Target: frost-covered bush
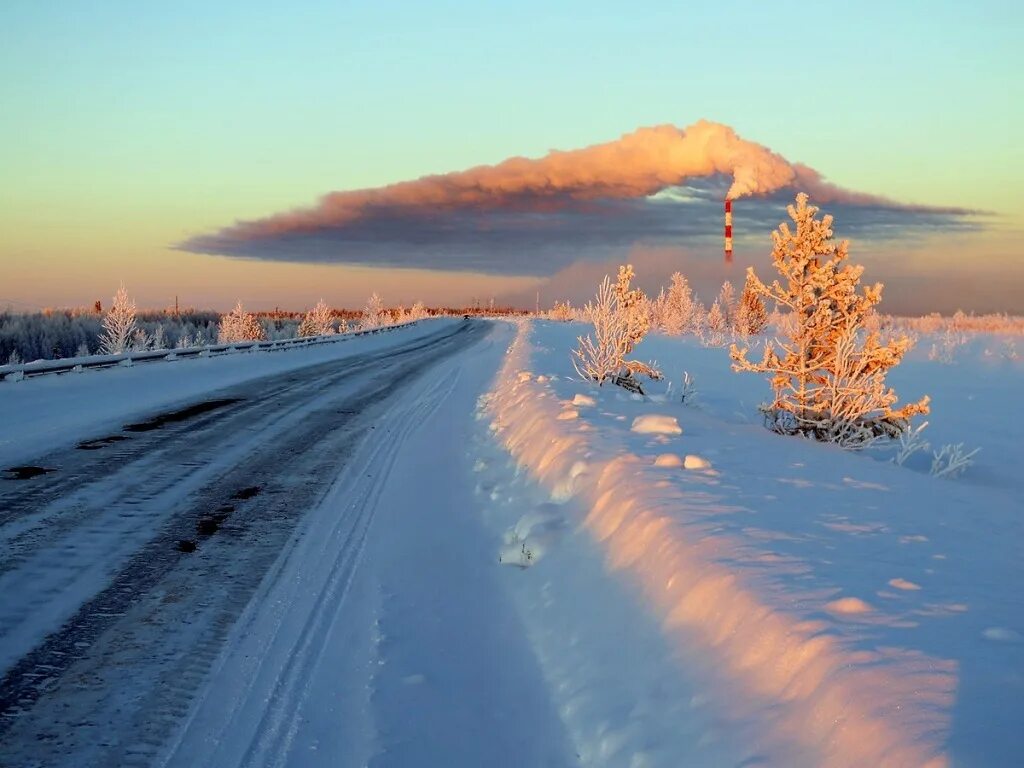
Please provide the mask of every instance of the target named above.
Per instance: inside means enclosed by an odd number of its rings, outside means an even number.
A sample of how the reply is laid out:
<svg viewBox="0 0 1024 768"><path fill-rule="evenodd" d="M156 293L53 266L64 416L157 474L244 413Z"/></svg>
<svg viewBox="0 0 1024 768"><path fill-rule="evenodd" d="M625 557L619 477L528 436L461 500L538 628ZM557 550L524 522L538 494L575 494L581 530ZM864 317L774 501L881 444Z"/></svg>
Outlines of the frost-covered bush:
<svg viewBox="0 0 1024 768"><path fill-rule="evenodd" d="M238 301L234 309L222 317L218 331L218 342L224 344L235 342L258 341L266 338L266 332L259 320L252 314L245 311L241 301Z"/></svg>
<svg viewBox="0 0 1024 768"><path fill-rule="evenodd" d="M330 335L335 334L333 312L321 297L315 306L307 312L297 330L297 337L310 337Z"/></svg>
<svg viewBox="0 0 1024 768"><path fill-rule="evenodd" d="M594 327L594 333L578 337L578 347L573 353L573 366L583 378L594 381L601 385L608 380L635 391L642 391L636 377L640 375L659 380L662 376L655 365L625 359L645 334L649 326L648 304L641 290L629 288L633 273L631 265L620 267L617 283L613 286L607 275L601 283L595 301L586 305L583 311Z"/></svg>
<svg viewBox="0 0 1024 768"><path fill-rule="evenodd" d="M899 363L912 344L907 336L886 340L880 333L864 330L865 322L881 299L882 284L860 287L861 267L844 263L848 257L848 243L832 240L832 216L816 219L817 208L808 204L808 196L802 192L787 209L796 227L793 232L785 222L773 234L773 264L786 283L776 280L769 286L759 280L751 267L748 271L750 289L788 311L793 326L785 342L766 344L761 363L747 360L747 350L732 346L733 370L768 373L774 394L773 402L761 406L767 427L782 434L799 434L853 449L862 448L881 438L897 439L908 427L912 415L928 413L928 398L896 408L897 394L884 383L887 371Z"/></svg>
<svg viewBox="0 0 1024 768"><path fill-rule="evenodd" d="M567 322L575 318L575 311L569 301L556 301L553 307L548 314L549 319L561 322Z"/></svg>
<svg viewBox="0 0 1024 768"><path fill-rule="evenodd" d="M411 307L407 317L408 321L417 321L429 317L429 313L422 301L416 301Z"/></svg>
<svg viewBox="0 0 1024 768"><path fill-rule="evenodd" d="M390 317L385 309L381 298L375 291L368 299L363 311L360 323L361 329L372 329L390 324Z"/></svg>

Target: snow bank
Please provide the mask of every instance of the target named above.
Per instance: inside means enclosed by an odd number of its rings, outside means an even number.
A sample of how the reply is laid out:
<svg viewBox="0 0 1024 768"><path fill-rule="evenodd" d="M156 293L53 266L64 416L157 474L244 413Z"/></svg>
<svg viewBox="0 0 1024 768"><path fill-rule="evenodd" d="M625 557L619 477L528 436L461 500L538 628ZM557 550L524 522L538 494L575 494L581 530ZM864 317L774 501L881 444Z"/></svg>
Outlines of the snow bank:
<svg viewBox="0 0 1024 768"><path fill-rule="evenodd" d="M708 510L673 484L663 482L665 467L598 438L578 420L558 420L563 401L531 375L530 324L522 323L490 398L493 431L516 460L560 500L574 496L586 513L582 525L604 547L608 567L628 575L640 588L684 659L705 670L720 712L739 721L758 721L767 761L780 764L944 766L943 741L948 725L955 677L952 664L914 651L856 649L837 635L812 607L825 601L802 601L806 596L776 592L729 563L744 563L751 551L741 542L708 522ZM867 602L851 596L831 603L840 613L856 616ZM643 433L649 424L666 429L668 418L638 418Z"/></svg>

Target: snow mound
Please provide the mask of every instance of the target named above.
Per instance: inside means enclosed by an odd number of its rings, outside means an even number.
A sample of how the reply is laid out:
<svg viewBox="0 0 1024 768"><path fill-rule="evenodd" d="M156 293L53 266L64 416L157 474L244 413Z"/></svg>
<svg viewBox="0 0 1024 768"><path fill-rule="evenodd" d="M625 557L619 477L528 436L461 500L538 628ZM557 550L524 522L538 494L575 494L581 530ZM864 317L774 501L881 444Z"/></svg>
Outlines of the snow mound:
<svg viewBox="0 0 1024 768"><path fill-rule="evenodd" d="M654 465L660 467L684 467L684 461L678 455L669 453L661 454L655 459Z"/></svg>
<svg viewBox="0 0 1024 768"><path fill-rule="evenodd" d="M872 606L866 602L856 597L845 597L832 601L826 605L826 609L832 613L852 615L859 614L868 613L873 610Z"/></svg>
<svg viewBox="0 0 1024 768"><path fill-rule="evenodd" d="M590 396L578 393L574 397L571 404L575 406L596 406L596 399Z"/></svg>
<svg viewBox="0 0 1024 768"><path fill-rule="evenodd" d="M566 520L555 503L545 503L523 515L515 525L505 533L503 545L499 553L500 564L527 568L532 566L546 555L561 535L566 526Z"/></svg>
<svg viewBox="0 0 1024 768"><path fill-rule="evenodd" d="M1013 630L1001 627L991 627L984 630L982 634L985 639L998 642L1009 642L1013 643L1018 642L1022 639L1021 635L1017 632Z"/></svg>
<svg viewBox="0 0 1024 768"><path fill-rule="evenodd" d="M682 430L675 417L656 414L645 414L634 419L630 430L636 433L647 434L677 435L682 434Z"/></svg>
<svg viewBox="0 0 1024 768"><path fill-rule="evenodd" d="M570 408L563 411L558 415L557 420L574 420L579 418L579 412L572 408Z"/></svg>
<svg viewBox="0 0 1024 768"><path fill-rule="evenodd" d="M891 587L902 590L910 591L922 589L919 585L913 582L900 578L893 578L888 583Z"/></svg>
<svg viewBox="0 0 1024 768"><path fill-rule="evenodd" d="M711 465L710 461L700 456L692 454L686 454L683 464L684 468L689 469L709 469Z"/></svg>

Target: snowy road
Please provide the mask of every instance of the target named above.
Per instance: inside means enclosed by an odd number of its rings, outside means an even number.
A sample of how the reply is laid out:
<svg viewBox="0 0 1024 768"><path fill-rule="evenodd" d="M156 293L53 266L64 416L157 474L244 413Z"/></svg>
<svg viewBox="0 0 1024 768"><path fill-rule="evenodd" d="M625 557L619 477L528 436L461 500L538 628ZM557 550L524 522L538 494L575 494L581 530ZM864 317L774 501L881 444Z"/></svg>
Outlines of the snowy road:
<svg viewBox="0 0 1024 768"><path fill-rule="evenodd" d="M0 595L0 765L149 765L160 759L176 764L307 764L308 754L288 759L308 686L323 682L322 655L347 648L333 671L355 662L345 633L370 632L376 624L352 625L359 607L348 606L343 628L333 627L345 589L357 568L381 495L401 493L402 479L391 474L396 454L424 420L443 406L457 385L474 387L456 409L468 420L467 405L493 374L504 348L492 340L483 343L493 359L460 384L461 360L479 352L489 324L464 322L376 351L244 383L40 458L36 465L54 471L28 479L0 481ZM324 726L339 752L358 764L376 753L379 764L390 764L378 734L391 729L390 747L402 743L402 718L380 718L355 733L358 717L353 716ZM521 646L514 680L478 661L476 670L499 690L516 689L486 716L494 718L504 705L523 708L526 720L556 721L518 671L530 664L529 652ZM408 578L401 589L375 588L380 601L402 600L413 610L428 604L410 593ZM395 567L430 567L431 553L406 538L408 550ZM482 643L502 643L504 619L487 626ZM350 709L357 706L351 692L333 691ZM476 577L467 572L453 574L452 584ZM433 465L453 447L437 446ZM462 713L470 724L480 718L479 710ZM446 611L459 613L458 603L445 600ZM190 716L198 694L202 716ZM220 670L213 684L204 685L214 668Z"/></svg>

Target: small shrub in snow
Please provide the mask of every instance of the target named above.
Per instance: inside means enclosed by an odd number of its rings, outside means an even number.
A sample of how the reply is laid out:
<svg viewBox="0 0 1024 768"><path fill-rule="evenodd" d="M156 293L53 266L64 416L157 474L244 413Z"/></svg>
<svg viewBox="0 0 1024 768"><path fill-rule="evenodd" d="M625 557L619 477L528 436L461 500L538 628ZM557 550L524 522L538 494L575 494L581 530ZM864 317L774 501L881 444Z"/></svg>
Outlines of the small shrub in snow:
<svg viewBox="0 0 1024 768"><path fill-rule="evenodd" d="M922 435L924 429L929 425L926 420L915 429L907 428L899 435L896 452L892 460L896 465L903 466L906 460L915 453L929 451L930 449L930 444Z"/></svg>
<svg viewBox="0 0 1024 768"><path fill-rule="evenodd" d="M750 289L789 311L795 327L785 342L766 344L762 362L756 363L747 359L747 350L732 346L733 370L769 373L775 400L761 407L767 427L782 434L799 434L852 449L863 448L881 438L897 439L907 429L912 415L928 413L928 397L896 409L897 395L885 385L885 373L900 362L912 344L908 337L884 340L879 332L863 332L865 321L881 298L882 284L860 288L861 267L843 264L848 256L848 243L832 241L832 216L816 219L817 208L808 204L808 196L802 192L787 209L797 228L793 233L785 222L773 234L773 264L786 283L776 280L768 287L748 268Z"/></svg>
<svg viewBox="0 0 1024 768"><path fill-rule="evenodd" d="M680 402L684 405L693 405L697 399L698 391L695 385L695 379L689 372L684 370L682 377L682 385L680 393Z"/></svg>
<svg viewBox="0 0 1024 768"><path fill-rule="evenodd" d="M132 345L137 329L135 303L128 296L125 288L122 283L113 299L112 308L103 319L103 332L100 338L100 354L121 354L128 350Z"/></svg>
<svg viewBox="0 0 1024 768"><path fill-rule="evenodd" d="M218 331L218 342L222 344L237 342L264 340L266 334L263 327L254 315L245 311L240 300L230 314L222 316Z"/></svg>
<svg viewBox="0 0 1024 768"><path fill-rule="evenodd" d="M297 332L297 337L315 337L335 334L332 310L328 306L325 301L321 298L314 307L307 312L299 326Z"/></svg>
<svg viewBox="0 0 1024 768"><path fill-rule="evenodd" d="M942 334L937 342L933 343L928 355L929 360L948 365L954 363L957 348L966 344L967 338L962 332L956 331L951 328L947 328Z"/></svg>
<svg viewBox="0 0 1024 768"><path fill-rule="evenodd" d="M930 474L935 477L947 477L951 478L959 476L974 463L972 458L981 450L978 448L966 453L962 443L945 445L940 450L933 453L933 459Z"/></svg>

